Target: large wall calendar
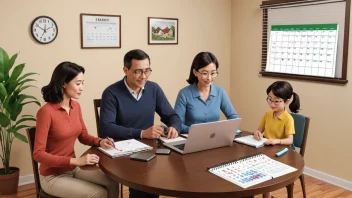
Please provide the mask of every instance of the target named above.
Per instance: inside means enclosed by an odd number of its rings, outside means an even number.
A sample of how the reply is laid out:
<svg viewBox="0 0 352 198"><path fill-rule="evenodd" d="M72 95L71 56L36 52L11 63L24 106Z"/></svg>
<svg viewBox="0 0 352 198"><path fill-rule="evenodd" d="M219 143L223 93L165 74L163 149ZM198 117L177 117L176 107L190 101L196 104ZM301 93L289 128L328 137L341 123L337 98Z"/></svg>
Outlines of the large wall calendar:
<svg viewBox="0 0 352 198"><path fill-rule="evenodd" d="M121 40L120 42L121 36L120 32L121 24L121 16L117 15L101 15L85 14L81 14L81 34L82 48L121 48Z"/></svg>
<svg viewBox="0 0 352 198"><path fill-rule="evenodd" d="M311 76L328 77L335 78L336 59L338 36L338 24L304 24L302 25L272 25L271 28L268 52L267 57L267 62L265 71L272 72L294 74Z"/></svg>

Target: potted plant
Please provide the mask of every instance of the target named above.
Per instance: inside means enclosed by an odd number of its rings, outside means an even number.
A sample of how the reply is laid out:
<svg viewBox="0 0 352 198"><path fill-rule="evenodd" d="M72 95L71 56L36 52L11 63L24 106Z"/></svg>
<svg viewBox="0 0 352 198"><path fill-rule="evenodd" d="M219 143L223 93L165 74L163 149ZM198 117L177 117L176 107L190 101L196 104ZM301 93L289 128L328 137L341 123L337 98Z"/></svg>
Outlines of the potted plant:
<svg viewBox="0 0 352 198"><path fill-rule="evenodd" d="M34 96L23 94L23 90L35 86L27 84L36 80L27 78L38 73L28 73L21 75L26 64L19 64L12 69L18 54L13 55L10 59L5 49L0 48L0 147L0 158L4 167L0 169L0 195L16 194L17 190L19 177L19 169L15 167L10 167L9 163L12 144L15 138L27 143L28 143L26 136L22 135L19 131L30 126L22 124L26 121L36 121L35 117L31 115L20 115L24 106L31 103L37 104L39 107L40 105L39 101Z"/></svg>

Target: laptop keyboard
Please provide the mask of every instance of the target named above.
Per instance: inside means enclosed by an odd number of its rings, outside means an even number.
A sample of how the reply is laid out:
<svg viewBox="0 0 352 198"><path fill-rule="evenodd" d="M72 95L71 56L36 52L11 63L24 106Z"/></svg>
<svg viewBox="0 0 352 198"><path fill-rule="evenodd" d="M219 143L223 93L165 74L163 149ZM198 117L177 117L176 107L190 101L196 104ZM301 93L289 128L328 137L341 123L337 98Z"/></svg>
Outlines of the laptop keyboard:
<svg viewBox="0 0 352 198"><path fill-rule="evenodd" d="M173 146L183 151L185 146L185 144L180 144L179 145L175 145Z"/></svg>

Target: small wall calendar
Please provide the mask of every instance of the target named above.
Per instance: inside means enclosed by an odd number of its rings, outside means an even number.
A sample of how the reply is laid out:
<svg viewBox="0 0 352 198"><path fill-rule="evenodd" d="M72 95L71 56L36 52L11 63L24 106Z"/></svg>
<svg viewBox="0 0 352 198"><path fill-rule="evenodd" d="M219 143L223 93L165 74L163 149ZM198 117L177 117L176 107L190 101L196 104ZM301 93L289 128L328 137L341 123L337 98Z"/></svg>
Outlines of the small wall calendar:
<svg viewBox="0 0 352 198"><path fill-rule="evenodd" d="M230 162L228 162L214 166L208 168L208 171L224 179L244 188L246 188L263 182L286 174L296 171L297 169L277 161L272 159L264 154L261 153L259 154Z"/></svg>
<svg viewBox="0 0 352 198"><path fill-rule="evenodd" d="M336 59L338 36L338 24L304 24L302 25L272 25L271 28L269 44L266 67L265 71L272 72L304 75L311 76L328 77L335 78Z"/></svg>
<svg viewBox="0 0 352 198"><path fill-rule="evenodd" d="M81 14L81 48L121 48L121 15L107 15L85 14Z"/></svg>

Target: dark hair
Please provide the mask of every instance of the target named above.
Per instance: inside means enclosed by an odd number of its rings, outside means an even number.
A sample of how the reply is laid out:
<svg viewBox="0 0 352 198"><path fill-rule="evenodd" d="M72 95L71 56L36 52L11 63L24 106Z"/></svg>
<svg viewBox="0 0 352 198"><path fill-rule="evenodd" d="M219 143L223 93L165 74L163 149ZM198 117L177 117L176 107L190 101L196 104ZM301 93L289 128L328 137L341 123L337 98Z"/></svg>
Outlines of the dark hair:
<svg viewBox="0 0 352 198"><path fill-rule="evenodd" d="M148 55L149 54L147 54L143 51L139 49L134 49L136 50L132 50L126 53L124 57L124 66L125 66L129 69L131 68L132 64L132 59L140 60L144 60L144 59L148 58L149 62L150 65L150 59Z"/></svg>
<svg viewBox="0 0 352 198"><path fill-rule="evenodd" d="M292 87L291 84L285 81L276 81L268 87L266 92L269 94L271 90L273 94L277 97L284 99L284 101L285 101L291 98L293 94L293 100L290 104L289 107L290 111L297 114L300 108L300 103L299 96L294 92Z"/></svg>
<svg viewBox="0 0 352 198"><path fill-rule="evenodd" d="M198 80L196 76L194 75L193 70L194 69L197 71L202 68L207 66L212 63L213 63L216 65L216 69L218 69L219 65L217 58L211 53L209 52L201 52L197 54L194 59L191 66L189 78L186 80L189 84L198 83Z"/></svg>
<svg viewBox="0 0 352 198"><path fill-rule="evenodd" d="M68 83L73 79L80 73L84 73L86 71L83 67L71 62L61 62L54 70L51 79L48 85L44 86L41 90L43 97L43 99L47 102L58 103L62 101L63 101L63 97L64 93L63 89L64 83Z"/></svg>

